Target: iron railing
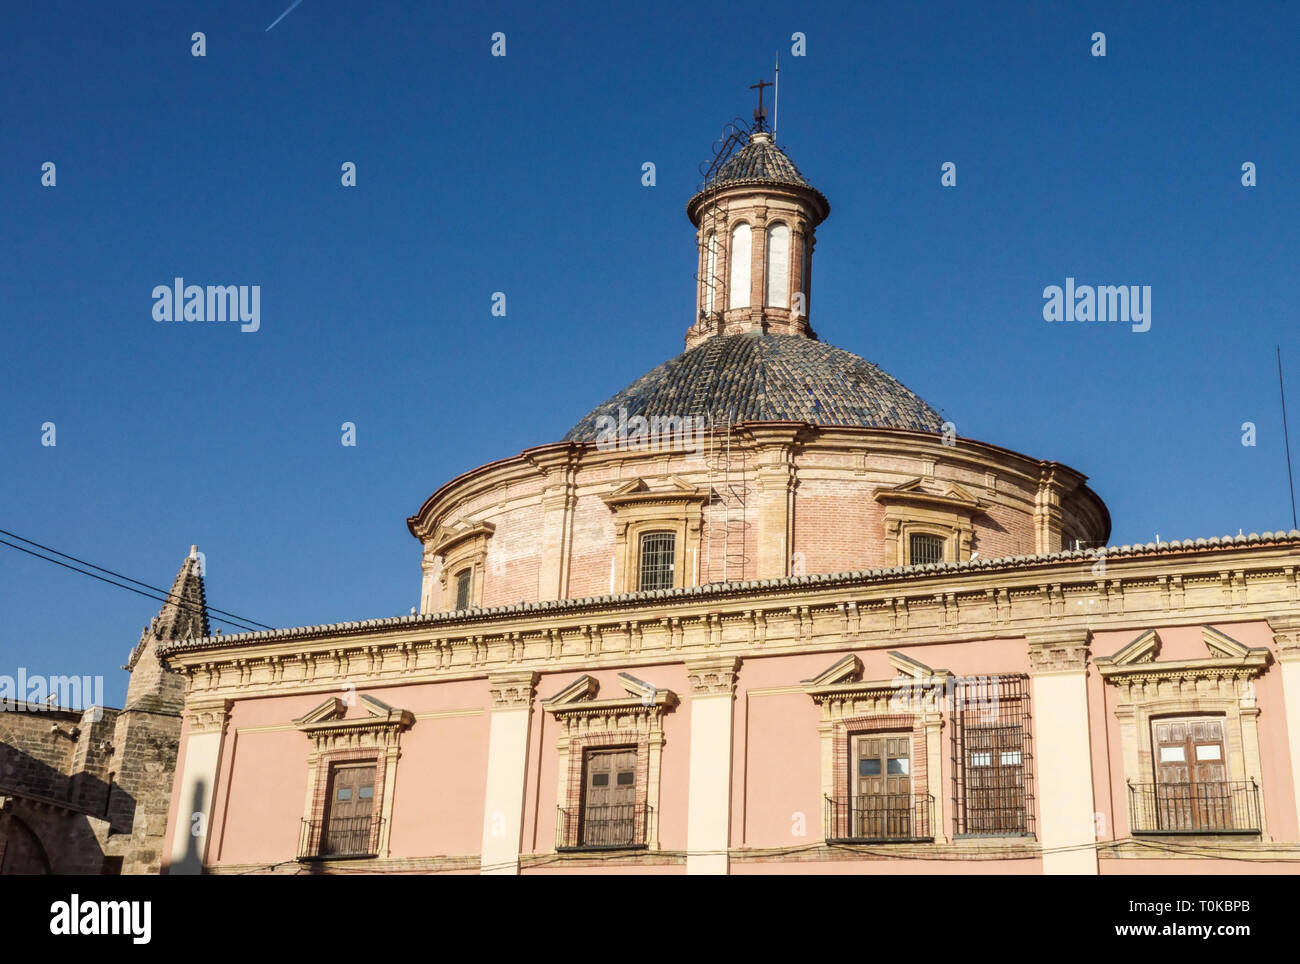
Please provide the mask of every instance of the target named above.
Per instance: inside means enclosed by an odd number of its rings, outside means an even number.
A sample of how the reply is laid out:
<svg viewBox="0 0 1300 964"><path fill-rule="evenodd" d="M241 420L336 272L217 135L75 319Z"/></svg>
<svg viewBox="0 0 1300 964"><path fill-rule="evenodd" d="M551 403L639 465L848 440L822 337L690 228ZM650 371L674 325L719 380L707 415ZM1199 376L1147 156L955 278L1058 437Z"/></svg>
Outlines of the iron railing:
<svg viewBox="0 0 1300 964"><path fill-rule="evenodd" d="M1240 782L1128 784L1130 808L1130 831L1135 834L1245 834L1261 832L1259 789L1254 780Z"/></svg>
<svg viewBox="0 0 1300 964"><path fill-rule="evenodd" d="M378 852L382 818L369 817L339 818L320 821L302 821L298 859L315 859L376 856Z"/></svg>
<svg viewBox="0 0 1300 964"><path fill-rule="evenodd" d="M643 805L590 806L579 809L558 808L556 851L636 849L648 847L648 831L653 815L653 808Z"/></svg>
<svg viewBox="0 0 1300 964"><path fill-rule="evenodd" d="M933 840L934 798L928 794L871 794L850 796L845 798L825 798L825 816L826 838L829 842L925 842Z"/></svg>

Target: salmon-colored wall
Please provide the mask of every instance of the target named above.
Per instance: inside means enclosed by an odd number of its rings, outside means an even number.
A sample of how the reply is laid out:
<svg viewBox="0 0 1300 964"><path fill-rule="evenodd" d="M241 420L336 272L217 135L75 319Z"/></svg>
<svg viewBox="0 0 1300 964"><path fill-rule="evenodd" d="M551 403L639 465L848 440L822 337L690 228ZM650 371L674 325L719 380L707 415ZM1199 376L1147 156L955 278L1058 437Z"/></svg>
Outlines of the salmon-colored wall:
<svg viewBox="0 0 1300 964"><path fill-rule="evenodd" d="M484 680L363 689L358 692L415 714L415 722L400 737L400 756L396 768L390 836L392 858L476 854L480 851L488 737L488 692ZM309 777L307 759L311 747L308 737L291 723L323 702L321 693L298 696L238 701L233 706L223 752L208 853L209 864L274 863L296 857ZM346 711L347 718L365 717L365 709L358 701ZM475 715L432 716L464 710Z"/></svg>
<svg viewBox="0 0 1300 964"><path fill-rule="evenodd" d="M745 656L741 666L733 709L732 848L790 849L788 861L735 860L733 873L787 872L990 873L1041 872L1038 859L984 861L898 860L799 861L797 851L821 844L820 710L801 685L850 652L862 659L864 680L889 680L896 675L885 650L846 648L830 653ZM374 688L359 691L415 714L415 723L402 734L392 804L391 857L475 856L481 849L491 703L485 679ZM296 856L308 778L309 739L291 723L320 704L324 693L235 701L227 731L214 800L207 859L210 864L274 864ZM677 694L681 703L663 715L664 742L657 819L660 850L680 853L686 850L690 768L691 693L684 664L617 667L592 672L599 684L597 699L623 698L619 670ZM574 681L582 671L543 674L532 712L522 828L522 854L550 854L555 845L560 726L541 704ZM1090 667L1087 684L1093 787L1101 841L1128 837L1126 777L1145 783L1151 775L1125 775L1115 708L1119 692ZM1256 682L1264 806L1270 838L1283 842L1300 841L1290 764L1281 676L1275 661ZM1028 651L1023 638L900 646L899 651L923 664L962 676L989 676L1028 673ZM936 830L952 834L951 708L945 706L938 773L929 773L928 790L935 798ZM1162 628L1159 661L1206 657L1199 625ZM1217 623L1216 628L1248 646L1276 648L1267 622ZM1144 630L1139 626L1094 634L1092 656L1111 656ZM1168 873L1168 861L1103 858L1102 873ZM176 827L188 723L182 733L169 826ZM673 874L685 871L679 863L622 866L620 872ZM1207 868L1239 872L1269 870L1265 863L1214 861ZM588 864L546 865L526 868L529 873L589 872ZM1199 872L1199 861L1179 860L1178 872ZM1033 760L1041 762L1036 733L1031 730ZM365 715L359 702L347 715Z"/></svg>

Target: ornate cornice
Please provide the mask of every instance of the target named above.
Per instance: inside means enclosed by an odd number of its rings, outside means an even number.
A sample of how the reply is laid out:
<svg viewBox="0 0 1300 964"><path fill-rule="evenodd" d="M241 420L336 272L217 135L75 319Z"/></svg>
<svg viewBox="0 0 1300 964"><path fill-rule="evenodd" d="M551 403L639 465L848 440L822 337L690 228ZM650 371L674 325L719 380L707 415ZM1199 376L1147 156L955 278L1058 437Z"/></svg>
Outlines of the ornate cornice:
<svg viewBox="0 0 1300 964"><path fill-rule="evenodd" d="M345 682L364 687L487 677L508 671L577 672L598 667L680 662L685 658L802 652L891 649L910 645L1049 634L1055 631L1143 630L1210 623L1223 625L1270 619L1287 632L1285 618L1297 611L1293 563L1300 543L1253 546L1176 555L1168 552L1109 558L1104 581L1092 575L1092 556L1081 553L1028 559L1015 566L947 565L829 577L807 576L486 610L436 617L409 617L214 638L170 649L167 662L187 677L190 699L336 692ZM1225 585L1222 572L1238 574Z"/></svg>
<svg viewBox="0 0 1300 964"><path fill-rule="evenodd" d="M987 594L1023 594L1057 586L1064 593L1092 593L1100 583L1092 571L1099 552L1079 550L1002 559L980 559L920 566L800 576L484 608L468 612L441 612L172 641L158 649L174 666L198 667L203 661L187 654L212 653L205 659L226 661L240 658L243 651L279 645L289 652L300 652L304 639L332 640L355 636L468 632L465 627L501 624L504 632L536 619L554 623L557 617L589 622L594 613L625 620L644 610L659 611L669 602L685 611L696 605L716 606L732 601L747 610L769 598L773 611L790 605L789 599L834 595L835 603L856 598L864 609L871 600L902 597L923 604L941 590L955 595L959 603L981 602ZM1105 549L1107 597L1156 592L1159 604L1140 608L1164 610L1174 617L1197 608L1231 614L1233 619L1266 618L1293 611L1300 602L1296 558L1300 553L1300 534L1262 541L1258 536ZM1024 614L1030 617L1070 617L1064 597L1056 594L1058 609ZM1281 584L1255 602L1249 596L1253 580ZM1241 577L1225 587L1220 576L1229 568ZM1076 614L1094 620L1109 613L1096 610ZM1187 623L1187 618L1170 618L1164 624ZM1253 607L1259 616L1245 616L1247 606ZM1204 587L1198 600L1192 590Z"/></svg>

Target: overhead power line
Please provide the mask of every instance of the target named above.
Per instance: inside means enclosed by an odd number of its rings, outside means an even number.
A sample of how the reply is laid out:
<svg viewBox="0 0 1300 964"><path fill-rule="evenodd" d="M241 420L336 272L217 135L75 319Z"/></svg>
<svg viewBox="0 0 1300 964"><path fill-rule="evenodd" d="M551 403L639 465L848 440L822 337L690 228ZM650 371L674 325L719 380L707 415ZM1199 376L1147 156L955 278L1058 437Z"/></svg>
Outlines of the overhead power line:
<svg viewBox="0 0 1300 964"><path fill-rule="evenodd" d="M140 581L57 550L4 529L0 529L0 533L59 557L146 589L151 592L143 591L60 561L30 550L22 546L0 539L0 543L42 560L160 602L174 601L185 606L191 606L189 601L165 589ZM256 631L256 627L270 630L276 628L212 606L204 606L208 614L221 614L209 616L213 621L232 626L245 631Z"/></svg>

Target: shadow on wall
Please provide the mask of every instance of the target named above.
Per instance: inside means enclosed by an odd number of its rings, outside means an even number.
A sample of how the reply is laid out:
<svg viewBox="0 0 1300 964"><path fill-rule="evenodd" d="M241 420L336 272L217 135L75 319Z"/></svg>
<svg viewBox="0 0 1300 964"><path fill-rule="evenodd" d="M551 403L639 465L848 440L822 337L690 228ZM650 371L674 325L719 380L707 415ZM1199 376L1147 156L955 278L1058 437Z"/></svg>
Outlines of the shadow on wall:
<svg viewBox="0 0 1300 964"><path fill-rule="evenodd" d="M10 744L0 743L0 874L98 874L106 872L106 857L100 835L128 834L132 831L137 801L118 786L85 772L69 774Z"/></svg>
<svg viewBox="0 0 1300 964"><path fill-rule="evenodd" d="M211 815L204 811L204 801L206 793L206 781L198 780L194 786L188 820L189 829L185 850L180 860L172 862L169 868L169 874L201 874L203 866L203 852L207 839L207 833ZM177 813L178 824L182 817L182 813Z"/></svg>

